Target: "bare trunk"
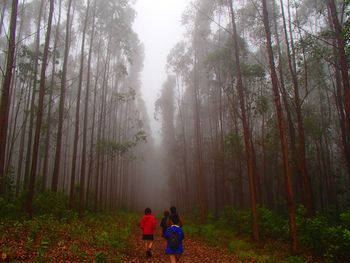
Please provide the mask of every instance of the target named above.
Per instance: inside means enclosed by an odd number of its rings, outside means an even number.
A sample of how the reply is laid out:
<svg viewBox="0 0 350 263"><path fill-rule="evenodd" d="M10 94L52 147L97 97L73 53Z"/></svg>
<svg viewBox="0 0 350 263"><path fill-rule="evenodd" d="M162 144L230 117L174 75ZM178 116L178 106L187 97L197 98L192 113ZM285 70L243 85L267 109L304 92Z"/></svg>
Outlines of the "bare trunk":
<svg viewBox="0 0 350 263"><path fill-rule="evenodd" d="M278 80L276 72L271 40L271 36L266 0L263 0L263 20L265 29L267 44L267 48L269 60L270 70L272 85L274 96L274 101L276 109L278 125L279 129L282 151L284 174L285 178L286 198L288 208L289 220L290 233L292 253L297 253L298 249L297 229L296 224L296 216L294 195L292 185L291 172L288 157L288 142L287 140L285 123L283 115L278 86Z"/></svg>
<svg viewBox="0 0 350 263"><path fill-rule="evenodd" d="M9 105L10 97L10 90L13 72L14 64L15 46L16 30L17 12L18 4L18 0L12 0L12 8L10 22L10 32L8 44L7 60L6 64L6 68L3 85L2 84L0 107L0 194L5 191L4 178L5 161L5 155L7 135L8 119L9 115L10 103Z"/></svg>
<svg viewBox="0 0 350 263"><path fill-rule="evenodd" d="M229 0L229 4L231 15L231 19L233 31L233 40L235 52L235 61L236 69L237 87L240 104L242 125L243 127L243 132L247 165L248 172L248 176L251 204L252 222L253 236L255 241L259 241L259 234L257 213L256 206L256 187L254 177L254 167L253 152L250 135L250 130L246 112L245 100L243 88L243 84L241 72L240 58L240 54L238 43L238 39L234 14L232 0Z"/></svg>
<svg viewBox="0 0 350 263"><path fill-rule="evenodd" d="M69 0L68 5L66 25L66 38L65 43L64 56L62 74L62 79L60 93L59 111L58 124L57 138L56 143L56 148L54 166L51 190L57 192L58 184L58 179L60 171L61 159L62 138L63 128L64 116L65 94L66 90L67 70L67 65L70 43L69 45L70 39L70 18L71 6L72 0Z"/></svg>
<svg viewBox="0 0 350 263"><path fill-rule="evenodd" d="M32 157L32 161L29 182L28 195L26 200L25 209L28 214L32 217L32 203L34 195L34 188L37 169L38 154L39 150L40 138L41 127L43 115L44 107L45 86L46 76L46 72L50 39L54 5L54 0L50 0L50 5L48 22L44 48L42 63L41 69L39 89L39 98L37 114L33 148Z"/></svg>

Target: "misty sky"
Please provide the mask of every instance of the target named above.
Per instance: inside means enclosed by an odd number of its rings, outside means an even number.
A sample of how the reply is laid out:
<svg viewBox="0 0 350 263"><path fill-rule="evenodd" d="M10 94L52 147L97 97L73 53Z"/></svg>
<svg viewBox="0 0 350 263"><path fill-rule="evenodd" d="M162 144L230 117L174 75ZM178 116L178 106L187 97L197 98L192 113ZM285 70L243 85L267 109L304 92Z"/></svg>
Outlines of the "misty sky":
<svg viewBox="0 0 350 263"><path fill-rule="evenodd" d="M181 18L182 14L189 2L188 0L137 0L135 7L137 13L137 17L134 26L134 30L138 33L140 40L144 45L145 49L145 55L144 68L141 76L142 82L142 95L146 102L147 108L151 123L153 135L158 143L159 141L159 124L154 119L154 103L157 98L162 85L166 78L165 66L166 64L166 58L170 50L176 43L182 39L183 31L181 24Z"/></svg>

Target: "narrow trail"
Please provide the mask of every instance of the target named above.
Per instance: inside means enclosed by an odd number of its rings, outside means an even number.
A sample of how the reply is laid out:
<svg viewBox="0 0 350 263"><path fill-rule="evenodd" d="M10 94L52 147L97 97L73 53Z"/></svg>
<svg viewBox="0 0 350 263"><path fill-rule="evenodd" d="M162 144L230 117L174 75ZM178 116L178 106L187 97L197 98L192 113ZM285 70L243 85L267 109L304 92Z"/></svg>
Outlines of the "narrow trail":
<svg viewBox="0 0 350 263"><path fill-rule="evenodd" d="M188 237L185 232L184 248L184 252L179 262L190 263L236 263L241 262L232 254L228 254L225 250L210 246L201 241ZM139 229L135 229L135 233L133 234L132 243L126 259L123 262L131 263L146 262L148 263L169 262L169 258L164 252L166 245L166 241L161 236L161 230L159 226L155 234L155 238L153 246L153 254L152 258L147 258L145 254L145 250L143 241L141 239L141 232Z"/></svg>

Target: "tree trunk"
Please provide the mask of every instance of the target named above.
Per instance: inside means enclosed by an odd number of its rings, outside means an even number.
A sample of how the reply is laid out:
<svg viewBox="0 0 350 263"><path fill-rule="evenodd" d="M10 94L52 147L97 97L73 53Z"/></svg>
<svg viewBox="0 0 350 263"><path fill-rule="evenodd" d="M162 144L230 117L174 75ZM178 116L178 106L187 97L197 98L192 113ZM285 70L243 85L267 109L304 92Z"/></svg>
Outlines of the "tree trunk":
<svg viewBox="0 0 350 263"><path fill-rule="evenodd" d="M63 65L62 73L62 77L60 93L59 111L57 136L56 147L54 166L52 182L51 189L52 191L57 192L59 174L61 162L62 139L63 127L64 116L65 94L66 90L67 70L67 64L70 45L70 18L71 6L72 0L69 0L68 4L66 24L66 34Z"/></svg>
<svg viewBox="0 0 350 263"><path fill-rule="evenodd" d="M274 95L274 101L276 109L278 125L279 129L282 151L284 174L285 178L286 198L288 208L289 220L290 233L292 253L297 253L298 249L298 243L296 221L296 216L294 195L292 187L291 172L288 157L288 142L287 140L285 123L283 115L278 86L278 80L275 67L273 52L272 48L270 27L268 17L267 5L266 0L263 0L263 21L265 29L267 43L267 47L270 69L271 78L273 91Z"/></svg>
<svg viewBox="0 0 350 263"><path fill-rule="evenodd" d="M48 172L49 154L50 147L51 127L51 115L52 107L53 91L55 83L56 56L57 48L59 33L59 28L61 16L61 5L62 1L60 0L59 3L59 12L56 31L55 33L55 37L53 50L52 69L52 74L50 83L51 89L50 89L48 114L47 121L47 128L45 137L45 149L43 165L43 190L46 188L48 176Z"/></svg>
<svg viewBox="0 0 350 263"><path fill-rule="evenodd" d="M250 135L250 131L249 124L247 119L245 101L243 88L243 84L241 72L240 58L238 40L232 0L229 0L229 5L230 9L232 26L233 30L233 39L235 54L236 75L237 81L237 88L239 97L241 113L241 117L242 123L246 157L248 173L248 177L250 194L251 204L252 222L253 236L255 241L259 241L259 234L257 213L256 206L256 187L254 179L254 167L253 152Z"/></svg>
<svg viewBox="0 0 350 263"><path fill-rule="evenodd" d="M82 152L81 171L80 178L81 186L79 204L79 210L80 214L83 209L85 200L84 201L85 191L84 192L85 185L85 181L86 159L87 136L88 114L89 101L90 83L91 62L92 52L92 47L94 38L95 26L95 20L96 0L94 3L92 27L92 32L90 38L90 45L88 59L87 81L86 86L85 101L84 112L83 131ZM85 19L85 24L87 23L88 13L90 2L90 0L89 0L87 6L88 4L87 11L87 15Z"/></svg>
<svg viewBox="0 0 350 263"><path fill-rule="evenodd" d="M31 169L29 181L28 195L26 200L25 209L28 214L32 217L32 203L34 195L34 189L35 181L37 170L37 164L39 148L41 127L43 115L44 107L45 86L46 76L46 72L50 39L54 5L54 0L50 0L50 5L48 22L46 35L42 62L40 79L39 90L39 99L37 112L36 125L33 148Z"/></svg>
<svg viewBox="0 0 350 263"><path fill-rule="evenodd" d="M293 86L294 90L294 102L297 118L298 142L298 157L297 162L298 170L302 179L305 197L305 205L309 216L315 216L315 211L313 202L313 191L311 186L311 182L308 174L306 165L305 146L305 138L303 120L301 108L301 104L299 92L299 86L296 74L295 67L295 59L293 59L294 63L292 65L292 60L288 37L287 26L285 17L283 4L282 0L280 0L283 23L287 52L287 59L290 72L292 79ZM292 32L291 34L291 43L293 43ZM292 50L292 54L294 53Z"/></svg>
<svg viewBox="0 0 350 263"><path fill-rule="evenodd" d="M0 194L5 191L4 178L6 175L4 174L5 164L5 155L7 135L8 119L9 115L10 103L10 90L13 72L14 64L15 47L16 29L17 16L18 0L12 0L12 8L10 22L10 32L8 44L6 68L3 85L2 84L0 107Z"/></svg>
<svg viewBox="0 0 350 263"><path fill-rule="evenodd" d="M86 14L83 29L82 38L81 53L80 66L78 86L78 90L76 106L75 125L73 145L73 154L71 172L70 192L69 199L69 207L72 209L74 206L74 198L75 192L74 194L75 188L76 166L78 146L79 138L79 133L80 105L82 85L83 78L84 64L84 57L85 37L88 18L90 1L88 1L87 6ZM84 191L83 186L84 188L84 181L80 183L80 191L82 192ZM82 211L79 208L80 215ZM85 167L85 163L81 165ZM84 194L80 194L81 197ZM84 176L81 178L84 179Z"/></svg>
<svg viewBox="0 0 350 263"><path fill-rule="evenodd" d="M336 6L334 0L327 0L327 5L329 9L331 15L331 19L333 23L334 30L335 36L337 42L338 54L338 60L341 74L342 78L342 82L344 91L344 101L346 116L346 123L347 133L349 133L350 127L350 88L347 57L345 52L345 48L346 44L342 32L342 27L338 19ZM350 172L349 177L350 179Z"/></svg>

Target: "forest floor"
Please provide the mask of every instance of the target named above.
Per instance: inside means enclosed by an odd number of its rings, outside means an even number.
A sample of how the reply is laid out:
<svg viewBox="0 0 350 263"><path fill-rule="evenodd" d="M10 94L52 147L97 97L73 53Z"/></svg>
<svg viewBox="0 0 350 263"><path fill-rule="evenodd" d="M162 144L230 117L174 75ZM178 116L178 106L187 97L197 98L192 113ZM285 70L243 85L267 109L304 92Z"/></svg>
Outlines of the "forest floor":
<svg viewBox="0 0 350 263"><path fill-rule="evenodd" d="M202 241L189 237L185 233L184 246L184 252L180 259L180 262L191 263L216 263L221 262L219 263L232 262L230 263L240 262L235 255L229 253L223 249L209 245ZM155 238L153 246L153 255L151 258L147 258L145 254L145 249L143 241L141 238L142 235L140 230L135 232L132 237L132 241L131 245L128 250L127 255L123 262L134 263L144 262L148 263L169 262L169 257L165 254L166 240L161 237L161 230L159 227L155 234Z"/></svg>

